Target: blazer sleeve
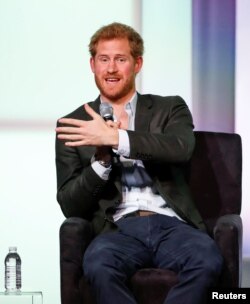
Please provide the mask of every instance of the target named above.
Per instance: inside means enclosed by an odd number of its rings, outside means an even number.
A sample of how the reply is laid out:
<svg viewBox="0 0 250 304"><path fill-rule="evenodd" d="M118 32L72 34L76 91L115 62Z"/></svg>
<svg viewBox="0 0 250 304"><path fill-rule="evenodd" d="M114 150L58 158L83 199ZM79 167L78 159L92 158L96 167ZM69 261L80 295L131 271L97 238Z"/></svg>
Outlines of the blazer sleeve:
<svg viewBox="0 0 250 304"><path fill-rule="evenodd" d="M100 194L105 186L107 182L98 176L93 169L90 162L91 156L93 153L93 149L89 151L87 147L80 151L77 148L65 146L64 141L60 140L56 138L56 161L57 183L57 200L59 203L65 217L78 216L86 219L90 219L93 212L96 209Z"/></svg>

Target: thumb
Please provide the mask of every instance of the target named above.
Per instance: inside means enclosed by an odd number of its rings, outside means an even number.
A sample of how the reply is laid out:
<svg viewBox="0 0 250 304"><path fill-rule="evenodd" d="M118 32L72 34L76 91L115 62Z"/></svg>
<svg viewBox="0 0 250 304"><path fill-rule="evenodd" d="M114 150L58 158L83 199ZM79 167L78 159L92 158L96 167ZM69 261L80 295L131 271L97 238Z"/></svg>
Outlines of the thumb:
<svg viewBox="0 0 250 304"><path fill-rule="evenodd" d="M95 119L101 116L93 110L88 104L84 104L85 111L94 119Z"/></svg>

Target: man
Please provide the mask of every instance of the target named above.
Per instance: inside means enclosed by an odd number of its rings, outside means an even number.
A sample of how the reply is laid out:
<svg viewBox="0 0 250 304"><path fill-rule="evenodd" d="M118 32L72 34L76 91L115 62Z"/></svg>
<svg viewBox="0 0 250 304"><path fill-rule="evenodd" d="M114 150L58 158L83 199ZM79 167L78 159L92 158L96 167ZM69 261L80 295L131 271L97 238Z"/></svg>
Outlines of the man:
<svg viewBox="0 0 250 304"><path fill-rule="evenodd" d="M149 266L171 269L179 273L179 282L168 294L165 303L172 304L191 303L205 303L206 290L214 284L219 276L222 265L222 258L213 240L204 232L205 226L192 200L182 172L182 165L190 159L195 145L192 117L185 102L179 97L164 97L153 95L141 95L136 91L135 82L136 75L140 72L143 62L143 41L139 34L130 27L119 23L113 23L99 29L92 37L89 46L91 56L90 63L100 95L95 101L84 105L60 120L57 127L56 156L58 187L58 200L65 216L79 216L91 221L96 236L87 249L83 259L84 274L92 287L97 303L128 303L137 303L127 285L129 278L139 269ZM105 121L99 113L100 104L107 103L113 108L113 119Z"/></svg>

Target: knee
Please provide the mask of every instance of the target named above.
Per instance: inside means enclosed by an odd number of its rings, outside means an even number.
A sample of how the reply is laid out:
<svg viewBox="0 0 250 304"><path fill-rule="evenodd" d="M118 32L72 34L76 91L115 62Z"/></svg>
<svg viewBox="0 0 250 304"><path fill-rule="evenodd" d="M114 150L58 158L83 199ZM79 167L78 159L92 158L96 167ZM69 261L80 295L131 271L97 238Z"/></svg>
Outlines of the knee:
<svg viewBox="0 0 250 304"><path fill-rule="evenodd" d="M223 265L223 258L217 246L212 239L210 243L209 241L204 247L200 248L200 253L197 253L197 264L201 265L200 266L200 269L204 276L208 278L211 278L211 280L216 280L219 276L221 273Z"/></svg>
<svg viewBox="0 0 250 304"><path fill-rule="evenodd" d="M213 254L209 256L207 256L207 260L204 260L203 263L203 270L205 274L209 277L211 276L211 278L215 279L219 277L221 273L223 265L223 259L221 255L217 252L213 252Z"/></svg>

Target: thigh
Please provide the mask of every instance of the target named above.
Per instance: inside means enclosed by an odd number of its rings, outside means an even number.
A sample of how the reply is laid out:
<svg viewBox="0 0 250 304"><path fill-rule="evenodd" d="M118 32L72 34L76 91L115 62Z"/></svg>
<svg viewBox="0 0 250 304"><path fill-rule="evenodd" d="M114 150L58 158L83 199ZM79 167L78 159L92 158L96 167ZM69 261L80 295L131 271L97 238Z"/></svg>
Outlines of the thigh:
<svg viewBox="0 0 250 304"><path fill-rule="evenodd" d="M93 263L97 268L110 267L118 269L121 271L125 272L127 276L132 276L137 270L146 266L150 263L151 255L145 247L142 242L131 236L125 235L119 231L111 232L99 235L91 242L84 255L84 268L93 267Z"/></svg>
<svg viewBox="0 0 250 304"><path fill-rule="evenodd" d="M183 269L187 265L202 265L207 262L212 263L217 260L221 262L221 256L218 248L213 239L207 234L175 218L173 218L169 221L160 221L161 229L159 235L159 241L157 244L157 248L155 248L154 263L158 268L169 268L177 272Z"/></svg>

